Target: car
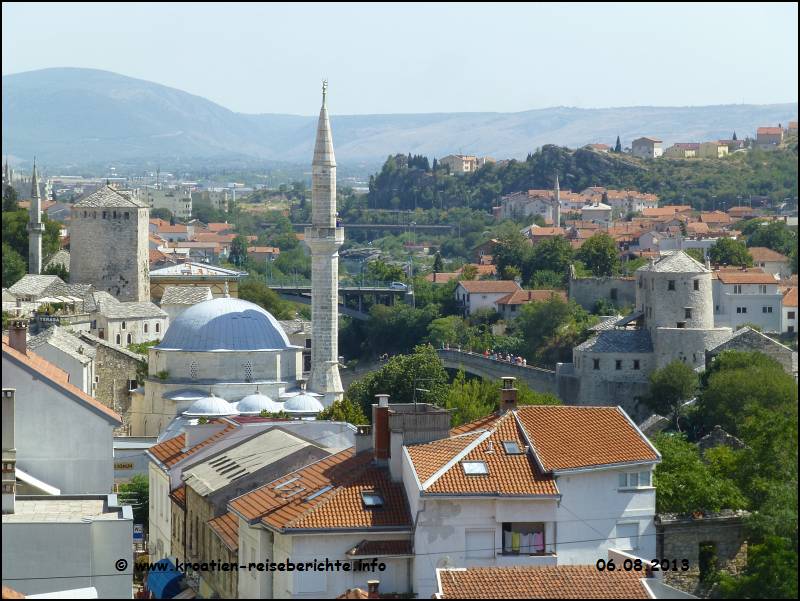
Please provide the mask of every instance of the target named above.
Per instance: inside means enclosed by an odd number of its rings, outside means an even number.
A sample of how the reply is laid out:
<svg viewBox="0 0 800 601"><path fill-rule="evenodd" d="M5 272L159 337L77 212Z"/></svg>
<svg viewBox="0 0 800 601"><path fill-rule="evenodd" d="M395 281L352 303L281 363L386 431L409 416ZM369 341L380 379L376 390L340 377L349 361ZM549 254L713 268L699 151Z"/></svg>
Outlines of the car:
<svg viewBox="0 0 800 601"><path fill-rule="evenodd" d="M401 282L393 281L395 282L391 282L389 287L394 290L407 290L407 285Z"/></svg>

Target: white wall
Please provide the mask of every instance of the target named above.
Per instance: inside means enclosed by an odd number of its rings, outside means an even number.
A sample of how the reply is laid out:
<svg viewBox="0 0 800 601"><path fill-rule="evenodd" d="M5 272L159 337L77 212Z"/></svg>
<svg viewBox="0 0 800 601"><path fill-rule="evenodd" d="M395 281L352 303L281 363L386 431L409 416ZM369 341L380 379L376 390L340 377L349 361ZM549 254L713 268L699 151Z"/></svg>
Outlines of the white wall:
<svg viewBox="0 0 800 601"><path fill-rule="evenodd" d="M113 423L97 409L93 409L64 392L60 387L42 378L34 378L31 372L18 366L4 355L2 360L3 386L16 388L16 432L17 464L20 469L45 482L60 489L63 494L110 493L113 487Z"/></svg>
<svg viewBox="0 0 800 601"><path fill-rule="evenodd" d="M168 475L151 461L149 465L148 477L149 483L149 506L148 549L152 561L156 561L172 555L171 544L171 531L172 525L171 514L170 483Z"/></svg>
<svg viewBox="0 0 800 601"><path fill-rule="evenodd" d="M777 284L765 284L767 293L762 293L759 284L741 284L741 293L734 293L734 284L723 284L718 280L714 280L714 309L715 325L734 327L746 323L753 323L758 325L766 332L782 332L782 296L777 288ZM747 310L740 314L739 310ZM768 312L763 312L766 306Z"/></svg>
<svg viewBox="0 0 800 601"><path fill-rule="evenodd" d="M84 363L47 342L34 350L35 353L65 371L69 374L69 382L73 384L91 396L94 396L94 359Z"/></svg>

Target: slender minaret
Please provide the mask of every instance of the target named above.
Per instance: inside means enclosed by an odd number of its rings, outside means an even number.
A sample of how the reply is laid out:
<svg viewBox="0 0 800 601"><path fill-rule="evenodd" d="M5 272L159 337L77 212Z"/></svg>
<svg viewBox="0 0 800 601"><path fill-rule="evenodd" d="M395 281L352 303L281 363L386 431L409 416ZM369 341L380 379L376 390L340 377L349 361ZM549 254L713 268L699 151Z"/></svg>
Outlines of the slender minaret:
<svg viewBox="0 0 800 601"><path fill-rule="evenodd" d="M311 369L308 386L310 390L323 394L323 405L327 406L343 397L343 389L338 367L338 250L344 241L344 229L337 224L336 197L336 168L331 131L326 104L327 80L324 80L322 90L322 105L319 118L312 167L312 226L305 229L305 242L310 249L312 260L312 330Z"/></svg>
<svg viewBox="0 0 800 601"><path fill-rule="evenodd" d="M45 227L41 220L41 213L42 207L36 171L35 160L34 161L32 180L32 194L29 212L29 221L27 227L29 235L29 274L41 274L42 268L42 237Z"/></svg>
<svg viewBox="0 0 800 601"><path fill-rule="evenodd" d="M560 227L561 221L560 193L559 181L557 172L556 171L555 179L554 196L555 200L555 204L554 227Z"/></svg>

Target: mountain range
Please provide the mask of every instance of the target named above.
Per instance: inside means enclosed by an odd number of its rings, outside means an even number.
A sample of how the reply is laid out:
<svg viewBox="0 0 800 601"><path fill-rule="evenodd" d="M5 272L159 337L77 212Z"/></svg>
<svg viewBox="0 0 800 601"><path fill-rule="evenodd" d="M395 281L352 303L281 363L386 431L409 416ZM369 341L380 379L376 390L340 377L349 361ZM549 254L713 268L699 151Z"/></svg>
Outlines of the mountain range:
<svg viewBox="0 0 800 601"><path fill-rule="evenodd" d="M106 71L74 68L53 68L2 76L2 152L18 162L27 162L34 155L53 167L122 161L241 159L299 164L311 163L316 116L237 113L203 98L170 87ZM758 105L727 105L692 107L631 107L588 109L558 107L513 113L462 113L335 115L335 102L330 106L337 160L340 165L380 164L387 155L399 152L441 157L452 152L521 159L541 145L554 144L575 147L594 142L613 144L618 134L625 146L638 136L649 135L669 143L729 138L735 129L739 137L754 136L757 126L782 124L797 118L797 103Z"/></svg>

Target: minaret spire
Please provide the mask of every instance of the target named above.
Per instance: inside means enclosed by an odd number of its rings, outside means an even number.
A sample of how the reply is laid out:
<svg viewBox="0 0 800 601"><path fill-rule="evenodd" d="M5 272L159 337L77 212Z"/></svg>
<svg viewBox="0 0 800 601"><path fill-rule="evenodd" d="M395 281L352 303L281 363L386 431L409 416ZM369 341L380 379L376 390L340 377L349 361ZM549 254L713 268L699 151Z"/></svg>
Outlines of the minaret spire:
<svg viewBox="0 0 800 601"><path fill-rule="evenodd" d="M41 215L42 207L34 156L33 170L31 180L31 199L29 211L29 221L27 227L29 234L29 268L28 270L30 274L41 274L42 268L42 237L44 229L44 225L41 220Z"/></svg>
<svg viewBox="0 0 800 601"><path fill-rule="evenodd" d="M312 325L311 370L308 386L310 390L323 394L323 404L327 406L343 397L343 389L338 368L338 249L344 241L344 229L338 226L336 203L336 166L330 125L327 108L327 80L322 81L322 101L317 128L312 167L312 226L305 229L305 242L311 251L312 263Z"/></svg>
<svg viewBox="0 0 800 601"><path fill-rule="evenodd" d="M557 170L555 174L554 197L554 227L560 227L561 221L560 193L559 180Z"/></svg>

